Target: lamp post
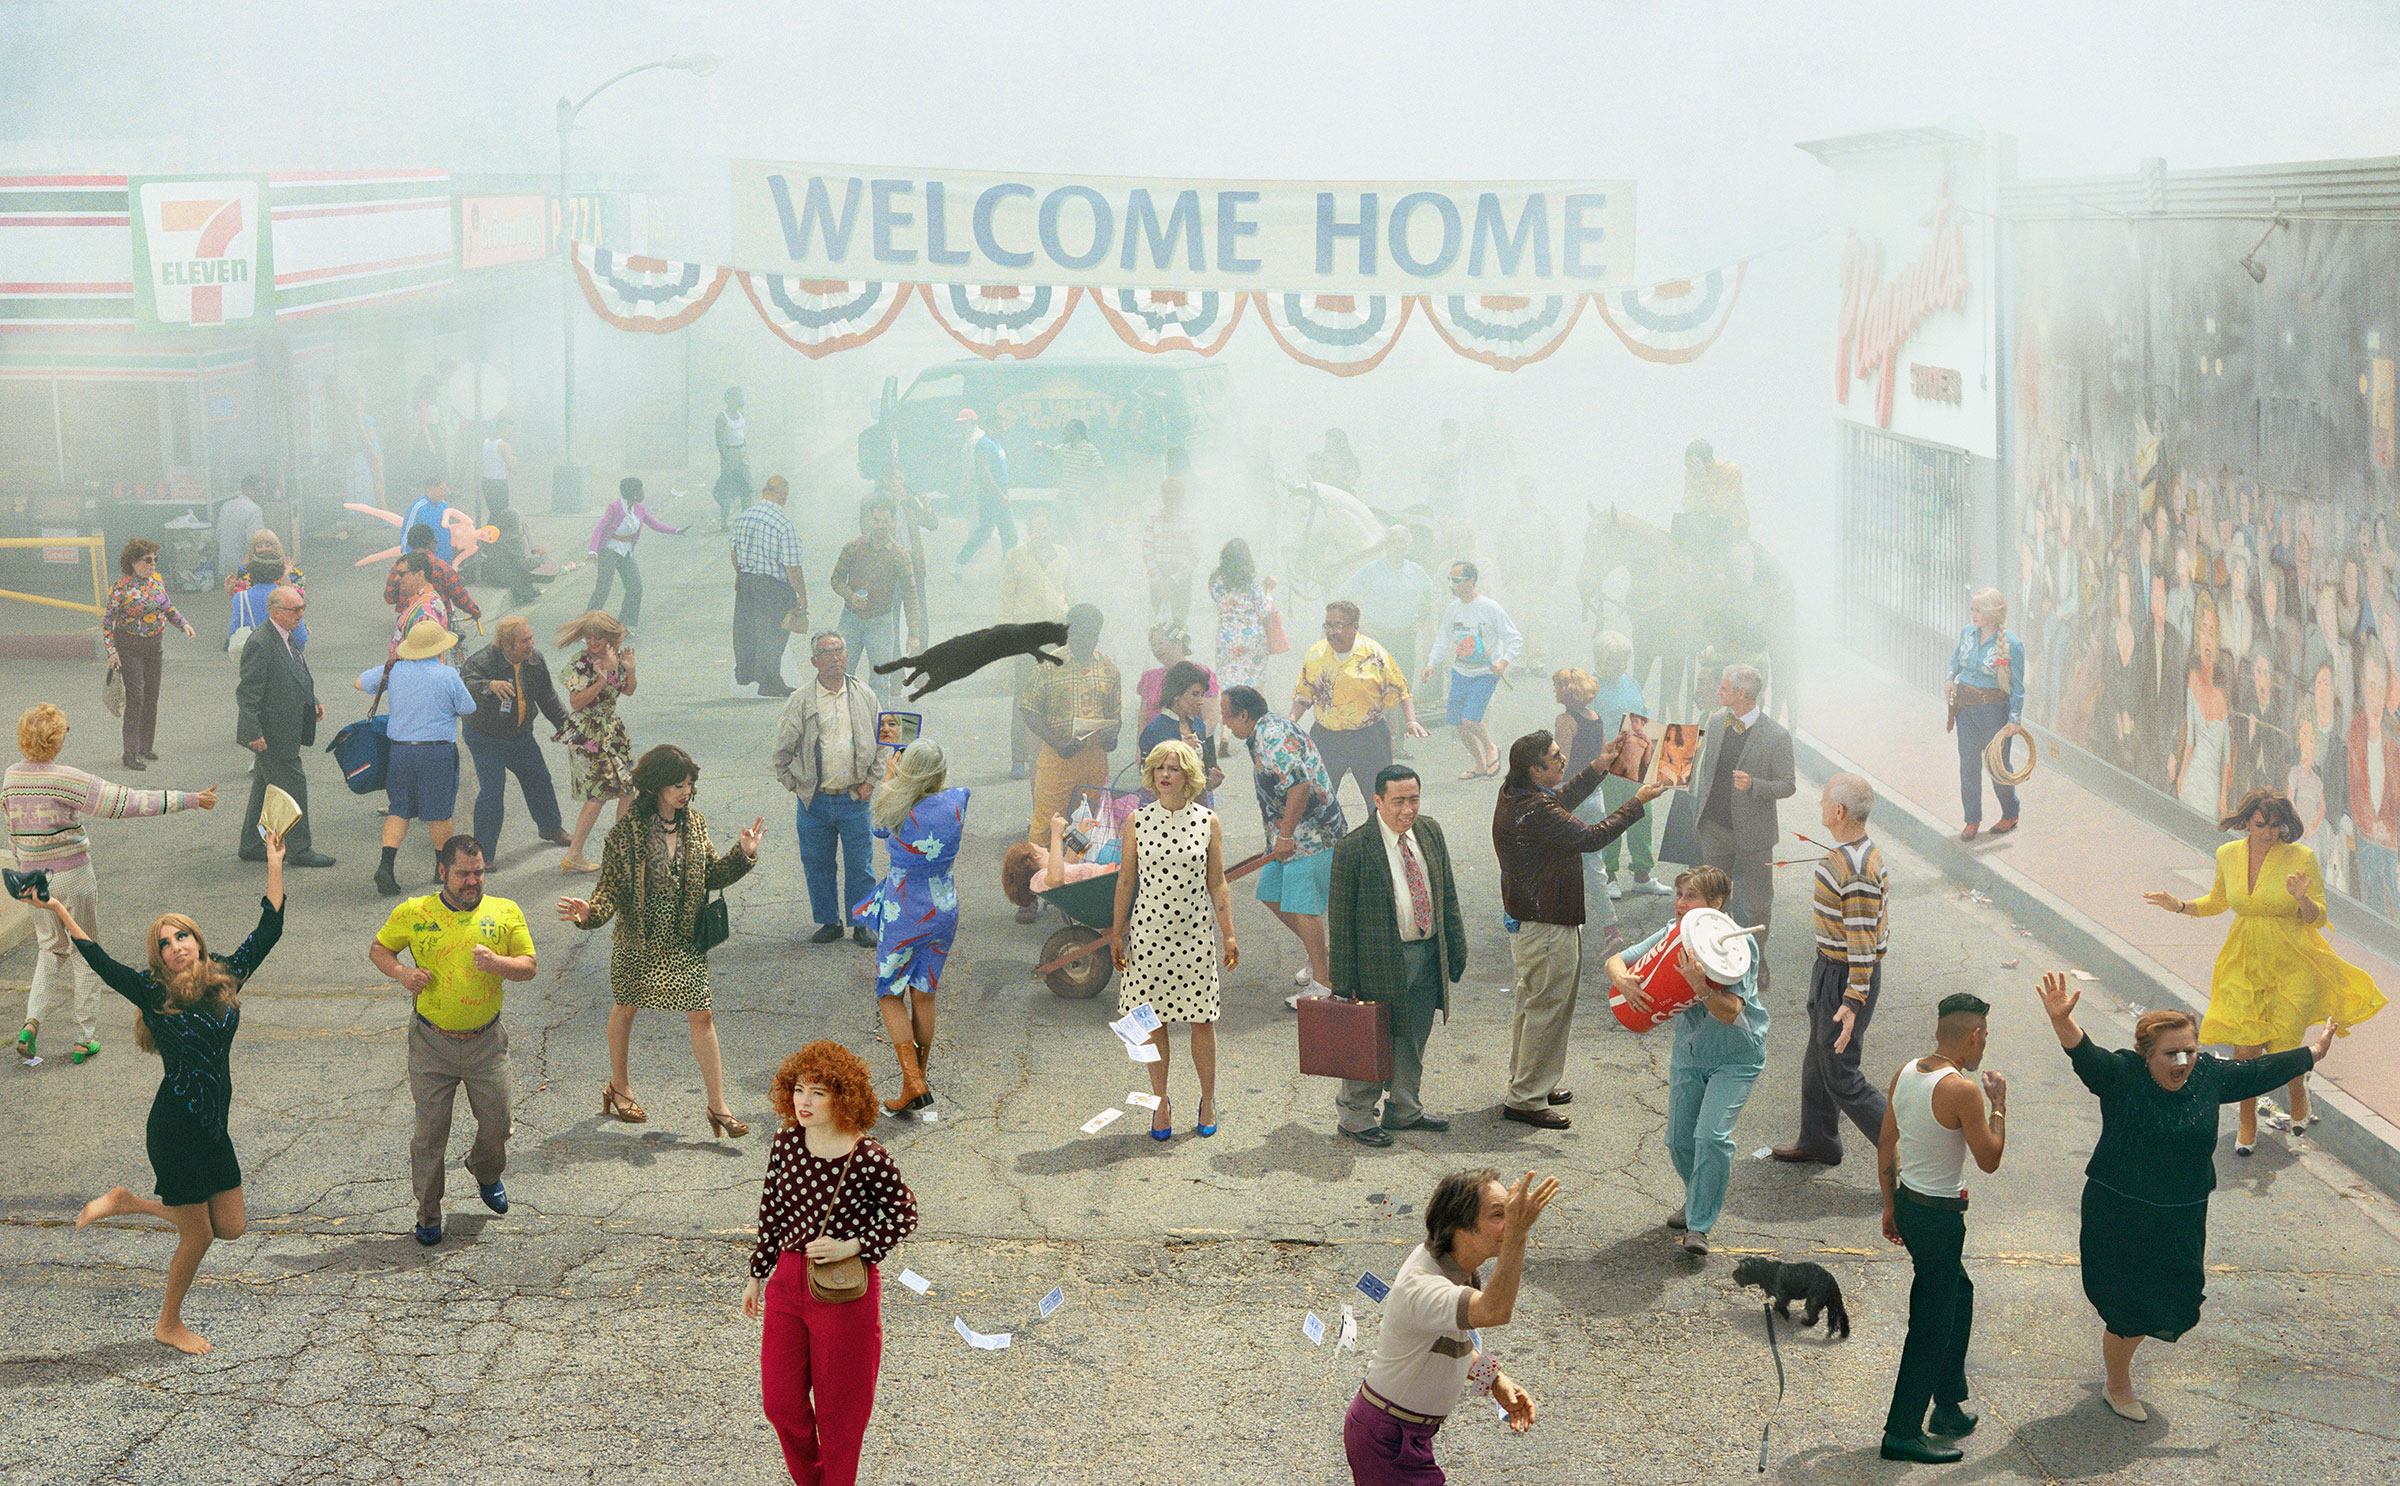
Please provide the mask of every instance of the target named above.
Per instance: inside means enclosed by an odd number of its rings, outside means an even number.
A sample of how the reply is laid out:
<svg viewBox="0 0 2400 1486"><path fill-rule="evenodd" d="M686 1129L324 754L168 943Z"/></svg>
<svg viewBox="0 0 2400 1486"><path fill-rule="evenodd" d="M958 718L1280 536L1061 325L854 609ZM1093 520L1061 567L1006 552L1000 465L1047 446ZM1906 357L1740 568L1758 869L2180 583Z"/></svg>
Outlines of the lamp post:
<svg viewBox="0 0 2400 1486"><path fill-rule="evenodd" d="M714 73L721 59L713 53L695 53L642 64L624 70L589 90L579 101L561 97L556 104L559 163L557 200L562 248L571 260L565 263L565 300L562 317L562 429L561 462L554 467L552 501L554 510L579 510L583 508L582 470L575 458L574 336L576 284L572 257L573 239L568 232L568 184L570 136L580 112L604 91L635 74L656 69L684 70L700 77Z"/></svg>

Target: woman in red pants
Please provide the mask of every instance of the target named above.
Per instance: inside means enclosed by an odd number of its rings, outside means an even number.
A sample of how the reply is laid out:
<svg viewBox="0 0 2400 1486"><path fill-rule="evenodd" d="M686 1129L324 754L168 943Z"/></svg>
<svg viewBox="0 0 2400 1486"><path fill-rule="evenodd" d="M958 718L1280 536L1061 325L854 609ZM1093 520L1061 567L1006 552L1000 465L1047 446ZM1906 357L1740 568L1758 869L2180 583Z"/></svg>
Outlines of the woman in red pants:
<svg viewBox="0 0 2400 1486"><path fill-rule="evenodd" d="M763 1409L780 1438L791 1477L802 1486L855 1486L882 1350L879 1263L917 1224L916 1202L888 1150L862 1134L880 1115L869 1070L859 1057L838 1043L816 1040L785 1060L772 1082L772 1103L785 1122L772 1144L744 1313L764 1320L761 1361ZM855 1257L865 1261L866 1292L853 1300L829 1303L812 1293L808 1265Z"/></svg>

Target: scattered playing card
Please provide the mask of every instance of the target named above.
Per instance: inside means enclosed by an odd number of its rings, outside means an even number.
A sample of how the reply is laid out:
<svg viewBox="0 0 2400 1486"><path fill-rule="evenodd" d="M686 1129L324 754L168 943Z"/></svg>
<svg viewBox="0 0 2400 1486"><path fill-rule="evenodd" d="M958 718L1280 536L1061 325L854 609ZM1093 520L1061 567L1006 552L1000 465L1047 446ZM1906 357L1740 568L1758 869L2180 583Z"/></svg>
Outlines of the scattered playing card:
<svg viewBox="0 0 2400 1486"><path fill-rule="evenodd" d="M1372 1301L1379 1304L1389 1295L1389 1286L1370 1271L1361 1275L1354 1287Z"/></svg>
<svg viewBox="0 0 2400 1486"><path fill-rule="evenodd" d="M23 1060L23 1066L28 1067L40 1066L44 1061L42 1057L36 1056Z"/></svg>
<svg viewBox="0 0 2400 1486"><path fill-rule="evenodd" d="M2089 972L2079 969L2074 969L2069 972L2076 979L2087 982L2095 982L2100 978Z"/></svg>
<svg viewBox="0 0 2400 1486"><path fill-rule="evenodd" d="M1111 1030L1128 1044L1144 1042L1162 1024L1154 1010L1147 1002L1135 1007L1123 1017L1108 1024Z"/></svg>
<svg viewBox="0 0 2400 1486"><path fill-rule="evenodd" d="M913 1291L921 1295L929 1293L932 1283L909 1269L905 1268L897 1274L899 1281Z"/></svg>
<svg viewBox="0 0 2400 1486"><path fill-rule="evenodd" d="M1129 1060L1142 1064L1159 1062L1162 1056L1160 1050L1146 1041L1125 1043L1126 1051Z"/></svg>
<svg viewBox="0 0 2400 1486"><path fill-rule="evenodd" d="M1498 1420L1505 1426L1508 1419L1508 1413L1506 1408L1494 1399L1494 1406Z"/></svg>
<svg viewBox="0 0 2400 1486"><path fill-rule="evenodd" d="M2001 968L2013 970L2019 967L2021 960L2017 958L2012 958L2001 962Z"/></svg>
<svg viewBox="0 0 2400 1486"><path fill-rule="evenodd" d="M1038 1318L1046 1321L1064 1302L1063 1287L1055 1287L1038 1302Z"/></svg>
<svg viewBox="0 0 2400 1486"><path fill-rule="evenodd" d="M1475 1391L1488 1396L1500 1369L1497 1356L1478 1350L1468 1369L1468 1381Z"/></svg>
<svg viewBox="0 0 2400 1486"><path fill-rule="evenodd" d="M929 1109L922 1112L920 1118L923 1123L937 1123L940 1119L937 1111Z"/></svg>
<svg viewBox="0 0 2400 1486"><path fill-rule="evenodd" d="M1321 1347L1324 1341L1326 1330L1325 1323L1312 1312L1306 1314L1302 1323L1302 1330L1312 1343Z"/></svg>
<svg viewBox="0 0 2400 1486"><path fill-rule="evenodd" d="M986 1350L1006 1349L1011 1345L1012 1333L985 1334L977 1332L968 1327L962 1318L954 1318L954 1328L971 1347Z"/></svg>
<svg viewBox="0 0 2400 1486"><path fill-rule="evenodd" d="M1357 1338L1357 1324L1355 1314L1351 1306L1345 1304L1343 1308L1343 1317L1336 1345L1336 1351L1355 1349Z"/></svg>
<svg viewBox="0 0 2400 1486"><path fill-rule="evenodd" d="M1753 1159L1762 1160L1768 1159L1772 1153L1772 1147L1759 1147L1753 1153Z"/></svg>
<svg viewBox="0 0 2400 1486"><path fill-rule="evenodd" d="M1082 1125L1082 1132L1089 1134L1096 1134L1102 1129L1122 1116L1122 1109L1112 1107L1104 1110Z"/></svg>
<svg viewBox="0 0 2400 1486"><path fill-rule="evenodd" d="M1126 1104L1155 1112L1161 1107L1162 1101L1159 1096L1141 1092L1130 1092L1127 1097Z"/></svg>
<svg viewBox="0 0 2400 1486"><path fill-rule="evenodd" d="M2019 929L2019 935L2022 937L2035 937L2034 931L2027 929Z"/></svg>

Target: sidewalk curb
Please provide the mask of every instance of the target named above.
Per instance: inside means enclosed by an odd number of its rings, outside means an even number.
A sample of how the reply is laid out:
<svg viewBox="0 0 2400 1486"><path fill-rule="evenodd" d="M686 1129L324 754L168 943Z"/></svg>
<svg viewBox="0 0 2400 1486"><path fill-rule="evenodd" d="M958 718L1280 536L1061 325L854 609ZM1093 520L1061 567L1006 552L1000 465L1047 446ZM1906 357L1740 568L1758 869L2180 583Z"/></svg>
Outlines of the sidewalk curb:
<svg viewBox="0 0 2400 1486"><path fill-rule="evenodd" d="M2161 963L2008 866L1967 848L1947 825L1886 790L1878 783L1875 830L1925 858L1951 879L1986 891L1995 904L2110 983L2149 985L2152 1000L2176 1004L2200 1014L2208 998ZM2304 1136L2389 1196L2400 1199L2400 1129L2321 1077L2310 1092L2322 1122ZM1851 771L1874 781L1876 776L1806 732L1794 730L1795 751L1803 770L1818 778Z"/></svg>

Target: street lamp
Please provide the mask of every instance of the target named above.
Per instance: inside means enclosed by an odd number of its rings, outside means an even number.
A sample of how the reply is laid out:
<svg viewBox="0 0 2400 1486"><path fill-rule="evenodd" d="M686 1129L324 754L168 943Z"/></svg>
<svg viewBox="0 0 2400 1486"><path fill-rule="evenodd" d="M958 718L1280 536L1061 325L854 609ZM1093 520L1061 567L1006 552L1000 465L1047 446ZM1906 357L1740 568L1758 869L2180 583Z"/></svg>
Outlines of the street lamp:
<svg viewBox="0 0 2400 1486"><path fill-rule="evenodd" d="M571 258L573 240L567 236L569 149L571 133L582 110L604 91L637 73L659 69L680 70L704 77L718 70L720 57L704 52L677 56L628 68L589 90L579 101L561 97L556 104L556 127L559 145L559 170L557 198L562 244ZM571 261L565 264L565 303L562 318L562 460L553 471L553 509L578 511L583 505L581 470L574 457L574 324L576 319L574 267Z"/></svg>

